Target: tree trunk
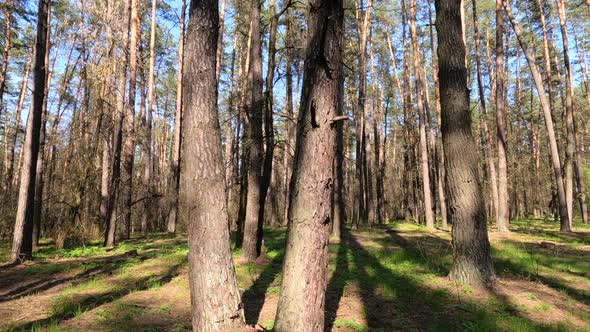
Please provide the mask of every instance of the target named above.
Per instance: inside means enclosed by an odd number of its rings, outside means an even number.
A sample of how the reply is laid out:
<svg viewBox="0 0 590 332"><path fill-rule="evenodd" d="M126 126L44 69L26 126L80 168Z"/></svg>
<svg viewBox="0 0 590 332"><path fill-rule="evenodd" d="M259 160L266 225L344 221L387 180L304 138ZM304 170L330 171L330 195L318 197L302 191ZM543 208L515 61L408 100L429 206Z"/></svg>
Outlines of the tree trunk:
<svg viewBox="0 0 590 332"><path fill-rule="evenodd" d="M263 232L265 203L271 182L274 150L274 138L273 115L274 95L273 91L274 83L274 75L276 64L275 58L276 54L276 37L278 25L278 18L275 7L275 0L270 0L269 5L270 25L268 51L268 60L266 80L266 86L264 114L264 128L265 150L262 173L260 184L260 206L258 222L256 249L257 255L260 255L262 248L262 238ZM271 193L271 200L273 195Z"/></svg>
<svg viewBox="0 0 590 332"><path fill-rule="evenodd" d="M588 222L588 213L586 203L586 195L584 185L584 176L582 167L581 152L578 146L578 140L575 111L576 111L573 102L574 97L573 76L570 62L568 41L567 26L565 8L565 4L563 0L556 0L558 11L562 38L564 62L566 69L566 106L567 148L566 152L568 160L567 167L571 167L572 162L574 165L578 187L578 196L583 220L584 224ZM568 215L571 228L573 221L573 200L571 203L568 196ZM566 168L566 173L568 177L567 182L572 181L569 177L569 173ZM572 206L571 210L569 206Z"/></svg>
<svg viewBox="0 0 590 332"><path fill-rule="evenodd" d="M188 216L189 266L189 281L192 302L192 324L195 331L237 330L244 325L244 315L231 254L231 246L228 232L227 203L225 197L225 181L221 143L221 135L217 110L216 59L216 51L219 17L217 0L192 0L190 6L187 42L186 74L183 79L184 92L183 103L185 110L182 126L184 135L191 138L191 144L182 145L184 160L182 167L181 207Z"/></svg>
<svg viewBox="0 0 590 332"><path fill-rule="evenodd" d="M154 109L154 96L155 54L156 32L156 0L152 0L151 20L150 29L150 51L149 62L148 85L148 96L147 117L142 117L142 122L144 131L144 135L142 144L143 150L143 160L144 171L143 175L144 187L144 209L142 213L141 228L142 233L146 235L148 228L148 223L154 223L153 216L152 183L153 155L152 150L152 121Z"/></svg>
<svg viewBox="0 0 590 332"><path fill-rule="evenodd" d="M434 228L434 220L432 208L432 196L431 192L427 143L426 126L426 118L423 97L424 84L421 73L421 67L420 51L418 48L418 38L416 30L416 0L410 0L410 18L409 23L413 55L413 62L414 76L416 80L416 97L419 120L419 132L421 159L422 184L423 190L424 215L427 228Z"/></svg>
<svg viewBox="0 0 590 332"><path fill-rule="evenodd" d="M356 167L357 189L355 193L355 206L357 211L353 217L353 229L357 229L359 222L369 222L368 217L366 171L366 142L367 130L366 118L368 111L368 106L366 100L366 90L367 86L366 79L366 59L368 34L372 7L372 0L368 0L364 4L362 0L360 4L355 0L355 10L356 26L359 46L358 61L358 76L359 82L357 106L357 111L358 117L354 119L355 123L356 145ZM365 10L361 11L362 7Z"/></svg>
<svg viewBox="0 0 590 332"><path fill-rule="evenodd" d="M451 279L459 282L478 285L490 284L495 278L492 263L486 223L486 211L478 171L478 151L472 134L469 107L469 92L467 82L467 69L465 65L466 49L463 38L462 19L462 1L450 0L435 0L437 17L439 78L441 95L442 127L443 142L446 154L446 185L452 231L453 251L453 264L449 275Z"/></svg>
<svg viewBox="0 0 590 332"><path fill-rule="evenodd" d="M442 228L448 228L446 197L444 187L444 179L445 175L444 168L444 150L442 146L442 136L440 135L441 129L441 119L440 92L438 78L438 65L436 57L436 50L434 44L433 22L432 17L431 1L428 0L429 28L431 45L432 61L431 59L435 102L435 108L437 116L437 126L439 134L439 138L440 144L434 143L434 155L435 157L433 162L436 164L436 184L440 208ZM431 136L431 140L435 139ZM431 131L431 135L433 135L432 130Z"/></svg>
<svg viewBox="0 0 590 332"><path fill-rule="evenodd" d="M548 101L541 75L534 58L523 39L523 34L519 24L518 24L513 16L509 2L504 2L504 8L512 26L521 47L526 57L528 65L533 77L543 111L546 128L549 142L552 165L557 189L559 214L561 225L561 231L568 232L572 230L568 221L568 217L565 191L560 159L555 132L551 112L549 101Z"/></svg>
<svg viewBox="0 0 590 332"><path fill-rule="evenodd" d="M109 198L105 222L105 236L104 247L113 247L115 243L115 232L117 228L117 221L120 220L119 214L126 211L118 206L122 195L120 191L122 180L121 172L123 151L122 152L124 124L126 116L125 103L125 98L128 61L129 59L123 55L123 59L119 60L115 59L117 76L116 98L114 139L111 150L112 152L112 162L109 188L110 188ZM121 17L128 19L127 24L123 23L122 32L122 36L119 47L122 51L129 48L129 38L127 38L129 29L129 19L128 6ZM122 60L121 64L118 63Z"/></svg>
<svg viewBox="0 0 590 332"><path fill-rule="evenodd" d="M328 241L330 225L330 199L333 182L333 161L335 156L337 99L342 48L340 35L343 28L343 13L342 0L316 0L311 4L308 22L308 39L301 104L298 120L295 158L291 183L290 208L285 257L283 266L282 281L274 327L276 331L322 331L324 327L324 315L326 280L326 271L329 257L328 252Z"/></svg>
<svg viewBox="0 0 590 332"><path fill-rule="evenodd" d="M252 32L251 37L248 77L248 88L249 100L248 104L249 128L249 136L250 142L249 151L248 190L246 208L246 215L244 231L244 241L242 251L242 256L249 262L254 261L261 254L258 249L261 245L258 240L262 238L261 230L259 223L260 217L264 215L264 204L262 192L263 144L263 136L262 129L264 102L262 91L263 86L262 71L262 63L260 17L260 0L251 0L252 2L250 19Z"/></svg>
<svg viewBox="0 0 590 332"><path fill-rule="evenodd" d="M495 62L496 68L496 94L495 96L496 110L498 157L498 203L496 221L499 232L508 232L509 214L508 177L507 152L506 148L507 142L506 136L505 111L505 102L504 93L505 89L504 78L504 43L502 3L509 0L496 0L496 58Z"/></svg>
<svg viewBox="0 0 590 332"><path fill-rule="evenodd" d="M123 143L121 155L121 166L120 197L118 212L121 216L119 223L118 233L121 239L125 240L130 238L132 229L131 220L131 213L133 190L133 173L135 142L135 123L134 125L135 109L136 81L137 55L136 56L137 45L136 34L129 32L129 38L126 38L125 49L129 51L129 58L127 63L130 69L129 78L129 99L125 104L124 110L125 114L123 118ZM126 0L125 4L128 14L125 16L127 24L127 29L133 30L134 25L131 13L135 3L138 0Z"/></svg>
<svg viewBox="0 0 590 332"><path fill-rule="evenodd" d="M488 127L487 118L487 110L481 70L480 49L480 43L478 17L476 0L472 0L473 15L474 39L477 79L479 103L481 108L482 118L481 120L483 132L483 139L485 158L488 165L489 178L492 195L492 211L496 211L496 220L498 220L497 212L498 210L498 192L497 177L493 150L491 144L491 138Z"/></svg>
<svg viewBox="0 0 590 332"><path fill-rule="evenodd" d="M45 101L46 69L46 54L48 50L49 17L50 5L50 0L38 0L37 27L35 49L33 101L32 111L28 120L25 142L23 146L24 156L21 168L20 183L16 219L13 234L13 243L11 257L12 261L21 261L32 258L32 237L36 168L38 156L42 117L42 112Z"/></svg>
<svg viewBox="0 0 590 332"><path fill-rule="evenodd" d="M220 7L219 12L220 10L219 25L219 32L217 44L216 57L216 81L219 86L219 81L221 72L221 68L223 63L222 59L224 51L223 42L223 37L225 25L226 0L221 0Z"/></svg>
<svg viewBox="0 0 590 332"><path fill-rule="evenodd" d="M36 172L35 187L33 211L32 246L34 250L38 247L41 230L41 217L43 206L44 171L45 150L46 140L47 108L48 88L51 83L51 78L53 70L53 64L51 72L46 67L46 82L44 88L44 101L42 109L42 115L38 154L36 165ZM50 38L47 36L47 51L45 55L45 63L48 63L50 50ZM58 103L57 110L59 112L62 94ZM68 63L66 66L66 73L68 70L70 59L68 57ZM50 22L51 13L49 11L48 18L48 22ZM63 85L65 88L65 83L67 75L64 75L64 81ZM60 119L55 119L56 124Z"/></svg>
<svg viewBox="0 0 590 332"><path fill-rule="evenodd" d="M332 234L338 243L342 241L342 235L344 231L344 225L346 218L346 213L343 189L344 173L344 131L343 133L344 124L343 120L336 122L336 148L334 162L334 182L332 202ZM344 88L345 78L343 74L343 66L342 62L339 66L339 69L336 115L338 117L343 116L344 112ZM343 39L343 33L338 37ZM339 44L343 45L342 39Z"/></svg>
<svg viewBox="0 0 590 332"><path fill-rule="evenodd" d="M0 116L2 115L3 105L3 99L4 91L6 86L7 74L8 65L10 60L11 38L11 30L12 16L10 11L10 7L13 0L7 0L6 7L4 11L5 20L4 35L4 46L2 54L2 64L0 68Z"/></svg>
<svg viewBox="0 0 590 332"><path fill-rule="evenodd" d="M15 167L15 152L17 140L20 130L21 114L27 92L27 90L29 75L33 58L31 57L25 66L25 70L21 86L21 90L19 96L17 107L15 113L15 122L14 133L10 139L11 141L9 147L10 151L9 156L8 165L5 165L8 167L5 186L7 188L11 187L11 184L13 180Z"/></svg>
<svg viewBox="0 0 590 332"><path fill-rule="evenodd" d="M167 227L167 233L175 233L178 222L178 203L180 172L181 144L182 102L182 90L184 54L185 19L186 7L186 0L182 0L181 7L179 31L180 30L178 53L178 65L177 82L176 101L174 127L174 136L172 152L172 167L171 171L172 175L171 204Z"/></svg>
<svg viewBox="0 0 590 332"><path fill-rule="evenodd" d="M288 216L289 200L288 194L289 190L290 176L291 163L294 140L294 131L292 125L294 117L293 102L293 77L292 70L293 62L292 23L291 9L287 9L286 36L286 62L285 66L286 94L285 99L286 109L285 132L286 133L284 151L284 179L283 198L284 202L283 221L283 225L287 225Z"/></svg>

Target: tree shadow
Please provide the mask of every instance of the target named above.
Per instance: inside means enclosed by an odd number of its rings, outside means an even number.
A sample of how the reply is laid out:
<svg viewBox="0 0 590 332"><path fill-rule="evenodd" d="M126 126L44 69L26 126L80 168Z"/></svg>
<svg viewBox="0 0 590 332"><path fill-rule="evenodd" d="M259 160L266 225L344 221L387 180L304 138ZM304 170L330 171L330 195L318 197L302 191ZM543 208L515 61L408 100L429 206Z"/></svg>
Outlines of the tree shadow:
<svg viewBox="0 0 590 332"><path fill-rule="evenodd" d="M561 232L558 230L550 230L536 227L532 226L528 227L518 225L520 226L511 227L511 231L518 234L525 235L530 235L548 239L555 239L564 242L580 242L586 245L590 245L590 233L586 232Z"/></svg>
<svg viewBox="0 0 590 332"><path fill-rule="evenodd" d="M266 293L276 278L281 273L283 255L278 255L267 264L251 286L242 294L242 300L244 304L246 322L249 324L255 324L258 322L260 314L266 298Z"/></svg>
<svg viewBox="0 0 590 332"><path fill-rule="evenodd" d="M6 276L1 277L5 280L1 283L0 290L8 290L0 296L0 303L13 300L22 297L41 292L66 283L81 282L102 274L108 274L119 268L131 256L127 253L119 255L106 257L50 263L30 267L43 269L44 266L51 267L43 272L30 272L25 269L19 269L15 271L5 270L2 274L10 275L10 279ZM56 272L65 272L78 268L83 268L83 271L72 276L55 277ZM140 261L148 258L150 256L139 256ZM15 285L17 283L21 285L12 289L9 287ZM88 266L91 268L84 268Z"/></svg>
<svg viewBox="0 0 590 332"><path fill-rule="evenodd" d="M328 283L326 292L325 313L325 318L324 331L331 331L337 317L337 311L347 283L350 280L349 269L347 241L345 236L343 236L343 240L338 246L335 269Z"/></svg>
<svg viewBox="0 0 590 332"><path fill-rule="evenodd" d="M497 272L504 275L508 274L540 282L554 289L564 291L570 296L576 300L590 306L590 297L585 291L573 287L566 281L539 271L539 267L550 269L573 275L577 277L588 278L588 274L584 272L571 271L570 269L565 270L558 265L580 266L580 262L587 265L587 261L583 257L590 257L588 253L581 251L568 248L560 253L568 256L559 256L560 254L552 250L547 251L540 243L521 242L505 240L503 242L511 245L517 248L522 247L526 256L525 258L519 258L518 255L513 255L509 258L499 257L498 249L492 250L497 253L493 255L494 264Z"/></svg>
<svg viewBox="0 0 590 332"><path fill-rule="evenodd" d="M146 290L154 286L170 282L173 278L179 274L179 270L187 263L183 262L170 266L163 274L156 278L152 275L136 278L130 281L123 279L110 291L103 292L98 294L94 293L90 294L74 294L67 302L54 307L50 316L45 318L24 323L18 326L12 326L12 330L29 330L36 326L43 326L49 323L60 322L74 317L79 314L116 300L132 292Z"/></svg>
<svg viewBox="0 0 590 332"><path fill-rule="evenodd" d="M264 228L264 245L269 253L273 252L274 256L265 266L251 286L242 294L242 299L244 306L246 322L249 324L255 324L258 322L266 297L267 292L282 270L282 263L284 256L285 234L285 228ZM232 232L232 242L235 238L235 232Z"/></svg>
<svg viewBox="0 0 590 332"><path fill-rule="evenodd" d="M433 287L424 285L424 275L431 274L442 276L449 270L431 264L417 248L413 247L415 238L405 243L405 248L397 249L393 252L394 262L385 260L383 255L371 253L352 236L350 240L350 249L354 266L354 276L359 286L369 330L377 329L394 330L490 330L505 330L506 313L512 315L518 312L503 296L497 296L500 306L505 309L505 315L468 298L457 292L456 296L446 289ZM521 322L532 327L539 327L540 325L521 316L516 315ZM399 269L388 268L385 264L398 264ZM406 270L401 268L410 263L414 268ZM395 232L394 241L400 235ZM427 237L426 241L433 241L432 237ZM445 244L446 240L441 239L440 244Z"/></svg>

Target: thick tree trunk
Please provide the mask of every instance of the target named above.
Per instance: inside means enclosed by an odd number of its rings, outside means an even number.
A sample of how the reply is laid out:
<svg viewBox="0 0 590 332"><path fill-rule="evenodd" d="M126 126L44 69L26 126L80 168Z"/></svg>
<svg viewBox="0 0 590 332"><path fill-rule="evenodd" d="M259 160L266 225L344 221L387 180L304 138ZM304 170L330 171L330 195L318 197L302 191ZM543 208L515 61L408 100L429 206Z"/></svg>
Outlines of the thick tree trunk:
<svg viewBox="0 0 590 332"><path fill-rule="evenodd" d="M225 197L225 185L221 137L217 107L216 62L216 49L218 34L218 0L193 0L190 5L187 44L186 74L183 79L184 92L183 103L185 110L182 126L184 135L191 138L191 143L182 146L184 160L181 171L182 181L181 196L181 208L188 218L189 264L189 283L191 291L192 315L192 323L194 331L215 331L238 330L244 323L244 315L231 254L231 246L228 232L227 203Z"/></svg>
<svg viewBox="0 0 590 332"><path fill-rule="evenodd" d="M505 102L504 93L505 89L504 78L504 40L502 3L509 0L496 0L496 58L495 62L496 68L496 96L495 94L497 131L496 131L498 150L498 201L496 221L499 232L508 232L509 216L508 170L507 159L507 145L505 117Z"/></svg>
<svg viewBox="0 0 590 332"><path fill-rule="evenodd" d="M439 77L441 94L442 132L446 155L446 173L447 195L452 226L453 254L453 265L450 272L450 278L459 282L478 285L488 284L495 279L492 263L486 223L486 210L478 170L478 154L471 128L471 119L469 111L469 92L467 84L467 69L465 65L466 49L463 38L462 19L462 1L450 0L435 0L437 17Z"/></svg>
<svg viewBox="0 0 590 332"><path fill-rule="evenodd" d="M565 190L560 159L550 106L545 90L541 75L534 58L523 38L523 34L519 24L518 24L513 16L509 3L505 1L504 8L506 13L514 30L515 34L526 57L529 68L532 74L539 97L540 103L543 110L544 118L549 142L551 159L557 190L558 207L561 225L561 231L568 232L572 230L568 221L568 217Z"/></svg>
<svg viewBox="0 0 590 332"><path fill-rule="evenodd" d="M324 327L324 315L326 280L326 272L328 261L328 241L330 226L330 199L333 182L333 163L335 155L337 98L341 64L343 17L342 0L316 0L311 4L308 22L308 44L306 54L304 77L297 131L297 140L291 187L289 221L281 288L275 322L275 331L322 331Z"/></svg>
<svg viewBox="0 0 590 332"><path fill-rule="evenodd" d="M33 100L32 112L29 116L25 141L23 147L23 162L21 167L20 184L15 225L13 233L13 243L11 257L12 261L22 261L32 257L32 242L33 216L35 185L36 169L39 147L43 106L45 102L46 68L46 53L48 49L49 18L50 0L38 0L37 27L35 50Z"/></svg>
<svg viewBox="0 0 590 332"><path fill-rule="evenodd" d="M262 129L264 102L263 92L261 39L260 20L260 0L252 0L250 21L251 19L251 38L248 77L248 88L249 100L248 105L249 127L249 137L250 141L249 149L248 190L246 208L246 215L244 231L244 239L242 251L242 255L246 261L254 261L261 254L258 249L261 245L258 240L262 238L262 229L259 225L259 220L264 214L264 204L262 190L263 146L263 134Z"/></svg>
<svg viewBox="0 0 590 332"><path fill-rule="evenodd" d="M176 231L178 220L178 203L180 172L181 144L182 103L182 84L183 76L185 24L186 0L182 0L181 7L179 31L180 30L178 53L178 63L177 84L174 129L174 135L172 153L172 167L171 171L172 175L171 190L171 203L170 212L168 217L167 230L168 233L175 233Z"/></svg>

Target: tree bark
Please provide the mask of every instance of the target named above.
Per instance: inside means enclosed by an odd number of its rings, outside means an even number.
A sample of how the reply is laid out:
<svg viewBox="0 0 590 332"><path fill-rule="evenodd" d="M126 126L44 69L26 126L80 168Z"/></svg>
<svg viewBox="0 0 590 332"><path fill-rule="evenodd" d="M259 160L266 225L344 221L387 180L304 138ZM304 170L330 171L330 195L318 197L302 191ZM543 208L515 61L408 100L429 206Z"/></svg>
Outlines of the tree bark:
<svg viewBox="0 0 590 332"><path fill-rule="evenodd" d="M122 240L129 239L132 231L131 218L131 214L133 190L133 175L135 140L135 97L136 93L137 43L136 34L130 32L126 41L126 45L125 49L129 51L129 56L127 64L130 70L129 77L129 99L125 104L124 110L125 114L123 118L123 144L121 154L121 168L120 191L119 212L121 215L119 222L118 234ZM131 13L136 0L125 0L126 11L129 13L126 16L128 31L133 30L134 24Z"/></svg>
<svg viewBox="0 0 590 332"><path fill-rule="evenodd" d="M13 233L13 243L11 257L14 262L30 259L32 255L32 236L36 167L38 155L43 106L45 101L46 69L46 54L48 48L50 0L39 0L38 4L34 70L33 106L28 121L25 142L23 146L23 162L21 167L20 184L15 225Z"/></svg>
<svg viewBox="0 0 590 332"><path fill-rule="evenodd" d="M10 187L13 180L15 167L15 152L17 140L20 130L21 114L27 92L27 90L29 75L33 58L31 57L25 66L25 70L21 86L21 90L19 96L17 107L15 113L15 122L14 133L12 134L11 141L9 147L10 151L9 156L8 165L5 165L8 167L6 179L6 188Z"/></svg>
<svg viewBox="0 0 590 332"><path fill-rule="evenodd" d="M246 215L244 231L244 239L242 251L242 255L246 261L254 261L261 254L258 249L261 245L258 240L262 238L262 229L259 225L260 216L264 216L264 204L262 190L263 146L263 134L262 129L264 102L263 92L261 39L260 20L260 0L252 0L250 21L251 19L251 38L248 77L248 86L249 100L248 104L249 136L250 144L249 149L248 190L246 208Z"/></svg>
<svg viewBox="0 0 590 332"><path fill-rule="evenodd" d="M288 218L289 197L288 197L290 178L291 172L290 174L293 147L295 135L291 123L293 123L294 116L293 101L293 73L292 75L293 57L292 26L292 20L291 9L287 9L286 36L286 62L285 66L286 94L285 99L286 109L285 132L286 134L284 150L284 179L283 198L284 202L283 223L286 227Z"/></svg>
<svg viewBox="0 0 590 332"><path fill-rule="evenodd" d="M152 182L153 157L152 148L152 121L154 109L154 96L155 54L156 32L156 0L152 0L150 31L150 49L149 62L148 85L148 104L146 117L141 118L144 131L144 135L142 144L143 150L143 161L144 171L143 175L144 189L143 196L144 210L142 211L141 230L144 235L148 232L149 222L154 223L153 218Z"/></svg>
<svg viewBox="0 0 590 332"><path fill-rule="evenodd" d="M336 124L336 148L334 162L334 182L332 202L332 233L337 243L341 242L344 229L344 225L346 218L346 209L343 190L344 172L344 122L339 120ZM337 93L336 118L344 115L344 88L345 78L343 72L343 66L342 62L339 66L338 87ZM343 33L338 37L343 39ZM343 45L342 39L339 44Z"/></svg>
<svg viewBox="0 0 590 332"><path fill-rule="evenodd" d="M216 48L219 32L218 27L219 17L217 0L193 0L190 5L187 44L186 74L183 78L184 93L183 102L185 109L182 126L184 135L191 138L191 144L182 145L184 160L181 171L182 182L181 195L181 206L188 218L189 264L189 283L191 291L192 315L193 329L197 331L212 331L237 330L244 325L244 315L231 254L231 247L228 231L227 204L225 196L225 180L221 142L221 134L217 109L216 60Z"/></svg>
<svg viewBox="0 0 590 332"><path fill-rule="evenodd" d="M260 255L262 248L262 238L263 232L265 203L271 182L273 166L274 146L274 131L273 120L274 94L273 90L274 86L274 75L276 64L276 37L278 26L278 18L275 7L275 0L270 0L269 5L270 25L269 30L268 59L266 79L266 86L264 114L264 128L265 150L262 174L260 185L261 185L260 194L260 210L258 220L258 224L256 248L257 255ZM271 200L275 196L271 193Z"/></svg>
<svg viewBox="0 0 590 332"><path fill-rule="evenodd" d="M324 327L324 315L326 280L326 271L329 257L328 252L328 240L330 228L330 199L333 182L333 163L335 155L336 132L334 120L336 116L339 72L342 55L341 35L343 27L343 9L341 0L316 0L311 3L308 24L308 40L300 111L298 119L296 148L291 187L289 218L285 256L283 266L282 280L275 322L275 331L322 331Z"/></svg>
<svg viewBox="0 0 590 332"><path fill-rule="evenodd" d="M582 166L581 152L578 146L578 140L575 111L576 111L573 100L574 96L573 77L569 54L567 26L567 21L565 9L565 2L562 0L556 0L562 38L564 62L566 70L566 110L567 144L567 156L568 160L567 167L571 167L572 162L574 165L578 187L578 195L583 222L588 224L588 214L586 202L586 195L584 185L584 176ZM573 224L573 200L571 203L568 195L568 215L571 228ZM571 172L566 169L567 182L571 181L569 177Z"/></svg>
<svg viewBox="0 0 590 332"><path fill-rule="evenodd" d="M504 78L504 47L503 14L502 7L503 1L509 0L496 0L496 57L495 61L496 71L496 96L495 94L497 128L496 133L498 149L498 203L496 221L499 232L508 232L509 214L508 177L506 128L505 119L505 102L504 93L505 89Z"/></svg>
<svg viewBox="0 0 590 332"><path fill-rule="evenodd" d="M123 54L122 59L115 59L117 76L116 94L115 123L114 135L112 147L112 161L110 181L109 187L110 191L105 222L105 236L104 247L113 247L115 244L115 233L117 229L117 223L120 219L119 214L126 211L119 204L121 195L120 191L122 180L121 174L123 151L123 135L126 115L125 102L125 98L128 62L130 59ZM122 36L119 47L122 51L129 48L129 38L127 38L129 29L129 7L126 5L122 17L127 18L127 22L122 24Z"/></svg>
<svg viewBox="0 0 590 332"><path fill-rule="evenodd" d="M356 167L357 189L355 193L355 202L356 212L353 217L353 229L357 228L359 223L364 222L369 222L368 217L366 171L366 126L366 117L368 110L366 99L366 90L367 86L366 79L366 60L368 33L371 20L372 0L363 1L359 2L355 0L355 10L356 26L359 46L358 61L358 76L359 82L357 106L357 111L354 113L359 115L354 119L355 123L356 145Z"/></svg>
<svg viewBox="0 0 590 332"><path fill-rule="evenodd" d="M416 80L416 95L417 107L419 118L419 132L421 159L422 184L423 190L424 215L427 228L434 228L434 219L432 209L432 195L431 193L428 154L426 127L426 118L423 97L424 84L421 73L421 67L420 51L418 47L418 38L416 30L416 0L410 0L410 18L409 22L410 32L413 54L413 62L414 76Z"/></svg>
<svg viewBox="0 0 590 332"><path fill-rule="evenodd" d="M453 251L453 264L449 275L451 279L464 283L479 285L490 284L495 278L492 263L486 223L486 210L479 177L477 148L472 134L469 107L469 92L467 82L467 69L465 65L466 49L463 38L462 19L462 1L452 0L435 0L437 17L439 78L441 94L442 128L443 142L446 154L446 185L452 231Z"/></svg>
<svg viewBox="0 0 590 332"><path fill-rule="evenodd" d="M12 16L10 10L10 6L13 0L7 0L6 7L4 11L5 20L4 35L4 46L2 54L2 64L0 68L0 116L2 115L3 105L3 98L4 92L6 85L6 81L8 66L10 60L11 38L11 30Z"/></svg>
<svg viewBox="0 0 590 332"><path fill-rule="evenodd" d="M486 161L488 165L489 178L492 196L492 202L493 206L492 211L495 211L496 220L498 220L498 189L496 168L495 166L493 150L491 144L491 138L487 121L487 110L481 70L480 45L479 29L477 7L476 0L472 0L474 35L474 39L476 66L478 91L479 103L481 108L482 118L481 120L483 132L483 141Z"/></svg>

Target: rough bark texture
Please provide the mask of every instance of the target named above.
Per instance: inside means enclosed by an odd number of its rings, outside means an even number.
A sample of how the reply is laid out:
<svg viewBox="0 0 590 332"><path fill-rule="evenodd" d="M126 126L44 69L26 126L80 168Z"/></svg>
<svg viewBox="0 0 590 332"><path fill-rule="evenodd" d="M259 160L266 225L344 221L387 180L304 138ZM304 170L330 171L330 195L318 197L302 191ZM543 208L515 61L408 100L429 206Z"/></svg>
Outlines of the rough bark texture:
<svg viewBox="0 0 590 332"><path fill-rule="evenodd" d="M275 323L275 331L322 331L324 327L324 313L326 282L326 272L328 260L328 240L330 228L330 197L334 181L333 162L335 155L336 128L334 120L336 116L338 83L341 58L341 40L343 13L342 0L316 0L311 3L308 22L309 32L300 109L297 128L297 139L290 198L290 205L285 257L283 265L282 281Z"/></svg>
<svg viewBox="0 0 590 332"><path fill-rule="evenodd" d="M264 204L261 193L262 189L261 182L262 177L263 155L263 137L262 126L264 102L262 90L263 89L262 68L261 38L260 27L260 0L252 0L251 13L251 33L249 65L248 75L249 101L248 105L249 135L249 154L248 187L242 256L248 261L253 261L258 257L260 253L257 249L261 245L257 243L261 237L261 228L257 225L261 214L263 215Z"/></svg>
<svg viewBox="0 0 590 332"><path fill-rule="evenodd" d="M451 279L464 283L480 285L490 283L494 278L486 221L486 211L478 171L478 151L472 134L469 107L469 92L467 84L467 69L465 65L466 50L463 38L461 6L463 1L453 0L437 0L436 4L438 41L439 78L441 95L442 129L443 140L446 156L446 185L449 208L449 218L452 223L453 265L449 275Z"/></svg>
<svg viewBox="0 0 590 332"><path fill-rule="evenodd" d="M48 49L48 37L50 0L38 0L37 27L35 50L33 104L32 111L29 115L25 140L23 147L23 162L21 168L20 183L16 219L13 234L13 243L11 257L13 261L25 260L30 258L32 254L32 243L33 213L35 186L36 168L38 155L42 116L42 112L45 99L46 73L46 53Z"/></svg>
<svg viewBox="0 0 590 332"><path fill-rule="evenodd" d="M225 197L225 183L220 129L217 110L216 59L216 49L218 34L218 0L192 0L189 11L190 19L187 32L186 72L183 79L184 92L183 101L184 108L183 135L191 140L191 144L182 145L184 160L181 169L181 208L188 218L189 264L189 281L191 292L192 314L192 323L194 331L215 331L236 330L244 324L244 315L232 261L230 241L228 231L227 203Z"/></svg>

